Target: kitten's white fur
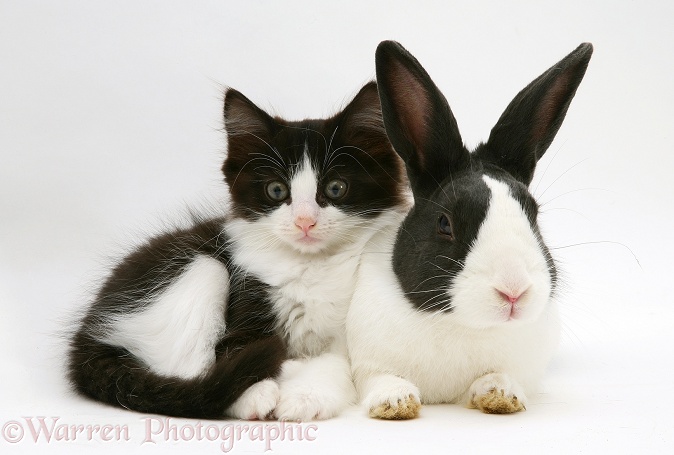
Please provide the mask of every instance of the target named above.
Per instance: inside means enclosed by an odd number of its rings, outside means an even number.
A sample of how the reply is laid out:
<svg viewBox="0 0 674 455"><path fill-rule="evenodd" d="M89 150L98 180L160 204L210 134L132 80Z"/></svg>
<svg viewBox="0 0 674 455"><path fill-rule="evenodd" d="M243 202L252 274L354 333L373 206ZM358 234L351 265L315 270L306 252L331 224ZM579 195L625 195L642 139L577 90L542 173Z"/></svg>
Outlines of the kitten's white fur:
<svg viewBox="0 0 674 455"><path fill-rule="evenodd" d="M355 293L347 318L347 340L354 378L363 405L369 410L385 403L393 405L409 397L425 403L468 403L473 393L484 393L484 389L497 386L526 403L525 391L530 391L541 377L557 342L559 325L556 306L549 298L551 284L544 255L520 205L511 195L507 185L492 178L483 176L492 194L488 212L454 285L449 291L454 309L452 313L432 313L415 310L407 300L392 269L392 252L397 230L396 225L371 240L364 252ZM519 308L512 321L498 290L527 289L517 303Z"/></svg>
<svg viewBox="0 0 674 455"><path fill-rule="evenodd" d="M288 343L288 352L294 359L284 363L280 377L275 380L264 380L248 389L226 412L242 419L263 418L273 411L276 417L291 420L329 419L354 401L356 396L347 359L344 323L355 285L360 255L368 239L382 227L399 221L402 215L392 210L370 219L346 214L332 206L321 207L316 203L317 176L306 154L290 182L292 204L283 204L273 212L253 222L238 218L228 221L223 227L231 241L232 265L252 274L270 286L270 297L279 322L277 329ZM230 277L224 265L212 258L200 255L185 270L182 275L163 292L149 297L145 310L133 314L120 316L110 324L106 342L127 348L158 373L189 378L203 373L214 360L214 344L225 329L223 317ZM317 221L309 233L313 240L307 241L304 232L295 223L298 217L312 217Z"/></svg>
<svg viewBox="0 0 674 455"><path fill-rule="evenodd" d="M214 346L224 330L224 307L229 287L229 275L225 266L220 262L207 256L199 255L185 269L180 277L162 292L149 297L145 309L137 313L120 315L112 319L106 331L106 337L103 341L110 344L124 347L148 365L156 372L164 375L191 378L203 373L215 360Z"/></svg>
<svg viewBox="0 0 674 455"><path fill-rule="evenodd" d="M270 379L265 379L254 384L246 390L232 406L227 410L226 414L232 416L247 420L262 420L271 415L278 403L280 396L280 391L277 381Z"/></svg>
<svg viewBox="0 0 674 455"><path fill-rule="evenodd" d="M334 416L356 399L346 354L344 321L353 292L362 249L370 237L385 225L397 223L402 214L391 211L370 220L346 214L332 206L322 208L314 201L317 189L316 174L307 157L291 180L292 204L282 206L271 214L254 222L238 219L229 222L226 227L227 234L233 239L233 255L236 265L262 279L272 286L271 295L279 322L278 329L288 343L289 354L297 359L286 362L279 377L280 399L274 415L279 418L293 420L325 419ZM316 213L316 224L310 232L317 242L305 244L300 240L304 235L295 224L295 217L312 212Z"/></svg>

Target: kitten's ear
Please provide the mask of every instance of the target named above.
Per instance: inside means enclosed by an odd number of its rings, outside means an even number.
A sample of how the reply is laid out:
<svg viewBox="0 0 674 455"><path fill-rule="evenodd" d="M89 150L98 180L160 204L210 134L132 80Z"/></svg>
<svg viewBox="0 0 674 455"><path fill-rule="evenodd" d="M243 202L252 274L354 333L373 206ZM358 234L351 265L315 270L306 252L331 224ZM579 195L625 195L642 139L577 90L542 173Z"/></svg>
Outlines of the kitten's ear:
<svg viewBox="0 0 674 455"><path fill-rule="evenodd" d="M586 71L593 49L591 43L584 43L533 81L514 98L503 113L492 130L487 143L476 152L478 157L496 164L527 185L531 182L537 161L542 157L553 140L561 125L571 102Z"/></svg>
<svg viewBox="0 0 674 455"><path fill-rule="evenodd" d="M453 173L465 168L470 163L470 156L462 141L455 118L445 98L416 58L395 41L382 41L376 49L376 71L384 121L389 139L395 149L405 162L409 178L415 197L426 197L435 190L442 181Z"/></svg>
<svg viewBox="0 0 674 455"><path fill-rule="evenodd" d="M227 154L221 169L232 195L236 197L242 192L250 191L253 186L250 175L241 176L242 172L255 154L264 151L273 151L269 143L274 134L275 120L246 97L236 90L229 88L225 94L224 109L225 128L227 135Z"/></svg>
<svg viewBox="0 0 674 455"><path fill-rule="evenodd" d="M256 137L259 138L269 137L274 127L274 121L268 114L259 108L245 96L236 90L230 88L226 91L224 106L224 114L225 128L230 142L241 139L242 140L255 140Z"/></svg>
<svg viewBox="0 0 674 455"><path fill-rule="evenodd" d="M377 88L377 83L373 81L366 84L343 110L340 116L339 132L353 137L353 135L374 134L382 137L387 143L386 135Z"/></svg>

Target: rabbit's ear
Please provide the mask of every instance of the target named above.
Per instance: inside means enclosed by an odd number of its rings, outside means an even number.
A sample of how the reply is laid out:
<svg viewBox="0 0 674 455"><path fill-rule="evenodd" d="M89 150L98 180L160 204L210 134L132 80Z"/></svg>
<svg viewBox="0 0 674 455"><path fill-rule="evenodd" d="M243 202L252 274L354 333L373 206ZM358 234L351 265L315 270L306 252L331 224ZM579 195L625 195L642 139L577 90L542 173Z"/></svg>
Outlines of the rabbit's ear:
<svg viewBox="0 0 674 455"><path fill-rule="evenodd" d="M476 152L479 158L496 164L527 185L531 182L537 161L542 157L553 140L563 121L569 106L584 75L594 48L590 43L583 43L575 50L528 85L512 100L492 130L487 143Z"/></svg>
<svg viewBox="0 0 674 455"><path fill-rule="evenodd" d="M427 197L446 177L468 165L470 156L463 144L456 121L445 98L416 59L398 43L394 41L382 41L376 50L376 71L384 123L388 137L395 149L405 162L411 186L416 197Z"/></svg>

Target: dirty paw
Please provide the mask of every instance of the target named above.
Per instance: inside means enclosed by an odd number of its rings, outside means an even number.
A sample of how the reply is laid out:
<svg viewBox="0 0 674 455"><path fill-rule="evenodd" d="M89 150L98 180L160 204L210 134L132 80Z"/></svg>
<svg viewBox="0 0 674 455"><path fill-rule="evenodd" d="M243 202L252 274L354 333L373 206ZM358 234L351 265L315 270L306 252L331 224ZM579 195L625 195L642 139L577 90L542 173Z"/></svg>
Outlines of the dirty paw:
<svg viewBox="0 0 674 455"><path fill-rule="evenodd" d="M490 373L478 378L470 387L468 407L476 408L486 413L493 414L507 414L526 410L527 399L521 387L508 375L504 373Z"/></svg>
<svg viewBox="0 0 674 455"><path fill-rule="evenodd" d="M526 410L525 406L520 402L517 396L511 395L507 395L503 389L499 390L493 389L487 393L482 395L477 395L472 398L470 403L471 407L476 408L485 413L492 414L508 414Z"/></svg>
<svg viewBox="0 0 674 455"><path fill-rule="evenodd" d="M403 420L412 419L418 417L421 406L421 404L418 398L412 394L411 394L406 397L394 400L388 400L380 404L369 409L369 417L376 418L387 420Z"/></svg>
<svg viewBox="0 0 674 455"><path fill-rule="evenodd" d="M363 405L368 411L369 417L390 420L403 420L412 419L418 417L421 406L421 402L419 389L412 383L400 377L389 375L380 375L371 378L365 387L368 392L363 401Z"/></svg>

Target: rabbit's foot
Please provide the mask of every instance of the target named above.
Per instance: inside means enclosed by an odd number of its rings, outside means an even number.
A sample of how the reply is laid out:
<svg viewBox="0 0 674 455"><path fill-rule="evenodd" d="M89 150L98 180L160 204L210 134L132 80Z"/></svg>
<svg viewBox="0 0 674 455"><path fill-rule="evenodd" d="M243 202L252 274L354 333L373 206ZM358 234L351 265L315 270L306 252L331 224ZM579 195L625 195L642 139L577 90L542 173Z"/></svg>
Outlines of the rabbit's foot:
<svg viewBox="0 0 674 455"><path fill-rule="evenodd" d="M418 388L411 383L399 377L387 375L383 375L376 378L372 378L370 383L371 387L369 392L366 396L364 403L370 417L388 420L403 420L412 419L418 417L421 406L420 396Z"/></svg>
<svg viewBox="0 0 674 455"><path fill-rule="evenodd" d="M508 414L526 410L526 397L520 387L505 374L497 373L491 373L479 378L471 385L469 407L478 409L485 413L492 414Z"/></svg>
<svg viewBox="0 0 674 455"><path fill-rule="evenodd" d="M479 396L474 396L471 400L471 406L480 410L485 413L492 414L507 414L522 411L526 409L523 404L519 401L518 397L513 395L506 395L503 389L499 390L493 389L487 393Z"/></svg>
<svg viewBox="0 0 674 455"><path fill-rule="evenodd" d="M373 408L370 408L369 413L370 417L388 420L406 420L415 418L419 415L419 411L421 407L421 403L419 402L418 398L413 395L409 395L402 399L397 399L395 403L390 401L386 401Z"/></svg>

